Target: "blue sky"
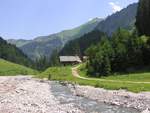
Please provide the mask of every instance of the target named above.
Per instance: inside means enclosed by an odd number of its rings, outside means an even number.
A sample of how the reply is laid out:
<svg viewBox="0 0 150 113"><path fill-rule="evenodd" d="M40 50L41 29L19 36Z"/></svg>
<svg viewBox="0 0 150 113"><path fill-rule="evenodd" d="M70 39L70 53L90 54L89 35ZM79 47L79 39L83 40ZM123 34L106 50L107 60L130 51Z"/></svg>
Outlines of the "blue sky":
<svg viewBox="0 0 150 113"><path fill-rule="evenodd" d="M115 12L116 11L120 10L130 4L139 1L137 0L0 0L0 36L1 36L6 39L11 39L9 38L18 39L32 39L38 36L42 36L47 35L58 32L62 30L69 29L80 25L84 23L93 18L97 17L104 18L109 15Z"/></svg>

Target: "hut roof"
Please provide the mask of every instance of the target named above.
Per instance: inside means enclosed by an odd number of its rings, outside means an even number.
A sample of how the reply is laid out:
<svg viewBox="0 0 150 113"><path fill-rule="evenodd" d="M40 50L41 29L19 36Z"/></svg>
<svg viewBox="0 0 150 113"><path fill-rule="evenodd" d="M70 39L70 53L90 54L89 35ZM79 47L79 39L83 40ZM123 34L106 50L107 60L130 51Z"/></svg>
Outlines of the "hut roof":
<svg viewBox="0 0 150 113"><path fill-rule="evenodd" d="M59 59L60 57L60 62L80 62L78 63L82 62L80 58L78 57L80 56L60 56Z"/></svg>

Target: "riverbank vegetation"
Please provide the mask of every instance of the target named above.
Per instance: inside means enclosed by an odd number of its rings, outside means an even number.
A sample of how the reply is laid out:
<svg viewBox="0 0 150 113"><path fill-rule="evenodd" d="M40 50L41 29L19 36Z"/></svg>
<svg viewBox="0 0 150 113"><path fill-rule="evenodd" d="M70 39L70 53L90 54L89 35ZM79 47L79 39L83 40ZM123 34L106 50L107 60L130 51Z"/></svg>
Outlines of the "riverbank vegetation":
<svg viewBox="0 0 150 113"><path fill-rule="evenodd" d="M83 85L87 85L97 87L108 89L114 90L123 89L134 92L149 91L150 91L150 84L145 84L129 83L125 82L125 80L123 80L123 78L119 79L119 78L115 81L106 81L112 79L110 78L102 78L106 80L104 81L99 79L95 80L86 80L75 77L72 74L72 67L68 66L69 67L51 67L46 70L37 76L35 77L44 78L48 78L46 79L50 78L50 80L63 81L67 81L69 82L78 84ZM126 78L128 81L128 77L125 77L124 79ZM85 72L84 70L83 72ZM115 76L114 79L115 80ZM83 77L83 74L82 75ZM134 83L134 80L133 81ZM142 80L141 81L142 83Z"/></svg>

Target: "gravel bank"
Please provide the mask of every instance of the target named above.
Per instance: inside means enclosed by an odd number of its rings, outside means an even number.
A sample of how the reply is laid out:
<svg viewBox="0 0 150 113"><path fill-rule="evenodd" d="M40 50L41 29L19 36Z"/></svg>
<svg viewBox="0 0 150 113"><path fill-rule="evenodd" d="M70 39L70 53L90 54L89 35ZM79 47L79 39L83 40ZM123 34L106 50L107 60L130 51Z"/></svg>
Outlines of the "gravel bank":
<svg viewBox="0 0 150 113"><path fill-rule="evenodd" d="M79 96L83 96L100 102L104 102L112 105L116 105L126 107L131 107L139 110L142 111L147 109L147 112L145 113L150 113L150 92L146 92L138 93L138 94L125 91L126 90L107 90L100 88L96 88L88 86L82 86L76 85L72 87L71 85L68 85L71 89L74 94Z"/></svg>
<svg viewBox="0 0 150 113"><path fill-rule="evenodd" d="M47 83L46 82L37 80L30 77L19 76L17 77L0 77L0 113L85 113L72 105L74 104L60 104L60 103L52 94L50 85Z"/></svg>
<svg viewBox="0 0 150 113"><path fill-rule="evenodd" d="M43 80L34 79L30 77L22 76L19 76L15 77L0 77L0 113L86 113L83 111L73 103L61 103L53 94L51 86L51 82L50 82ZM100 102L104 102L109 104L122 106L126 107L130 107L138 109L142 111L146 109L147 109L146 112L142 112L145 113L149 113L150 105L150 92L141 93L137 94L129 92L123 91L125 90L116 91L112 91L86 86L80 86L76 85L74 86L67 83L67 85L72 91L75 95L87 97L93 100L99 101Z"/></svg>

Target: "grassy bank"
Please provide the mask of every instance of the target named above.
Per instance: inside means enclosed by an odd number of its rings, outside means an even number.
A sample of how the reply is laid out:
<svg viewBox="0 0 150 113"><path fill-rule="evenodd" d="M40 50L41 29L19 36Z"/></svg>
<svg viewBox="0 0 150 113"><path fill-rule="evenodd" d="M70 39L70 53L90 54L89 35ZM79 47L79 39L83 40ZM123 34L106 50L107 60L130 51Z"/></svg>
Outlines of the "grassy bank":
<svg viewBox="0 0 150 113"><path fill-rule="evenodd" d="M95 80L85 80L74 77L73 76L71 71L71 67L51 67L53 68L49 68L38 76L41 78L48 78L50 74L51 76L51 80L68 81L76 83L82 85L88 85L96 87L99 87L107 89L114 89L112 90L117 89L115 90L121 89L125 89L129 91L136 92L146 91L150 91L150 84L142 84L126 83L125 81L123 82L112 82L108 81L110 82ZM105 78L103 78L107 80L108 78L110 81L111 77ZM82 77L83 75L83 73L86 73L80 71L81 74L82 72ZM119 78L116 79L117 80L119 80ZM113 79L115 80L115 77ZM124 78L120 79L123 80L123 79ZM127 79L126 76L125 78ZM85 74L84 76L86 76Z"/></svg>
<svg viewBox="0 0 150 113"><path fill-rule="evenodd" d="M5 75L9 76L10 74L10 76L17 75L33 75L37 74L37 71L34 70L21 65L20 65L6 61L2 59L0 59L0 76L5 76Z"/></svg>
<svg viewBox="0 0 150 113"><path fill-rule="evenodd" d="M41 78L49 78L49 74L50 75L50 79L53 80L66 81L66 80L70 81L74 81L72 76L71 67L67 66L69 67L51 67L46 70L39 75L38 77Z"/></svg>
<svg viewBox="0 0 150 113"><path fill-rule="evenodd" d="M139 72L135 73L121 74L111 75L106 77L96 78L99 79L112 80L125 81L140 82L150 82L150 72ZM89 75L87 75L87 71L85 67L85 64L84 64L80 66L78 70L78 71L80 75L81 76L89 78L93 78Z"/></svg>
<svg viewBox="0 0 150 113"><path fill-rule="evenodd" d="M118 74L114 75L111 75L107 77L95 78L98 79L96 80L97 82L97 87L101 87L109 89L124 89L135 92L148 91L150 91L150 84L138 83L129 83L126 81L137 82L150 82L150 73L148 72L144 72L142 73L138 73L128 74L124 74L120 75ZM85 64L84 64L80 66L78 70L78 71L81 77L82 76L87 78L91 78L94 79L92 78L96 79L93 77L92 77L89 75L87 75L87 71L85 67ZM108 80L115 80L115 82L108 81L107 83L107 81L103 82L104 81L100 81L101 79Z"/></svg>

